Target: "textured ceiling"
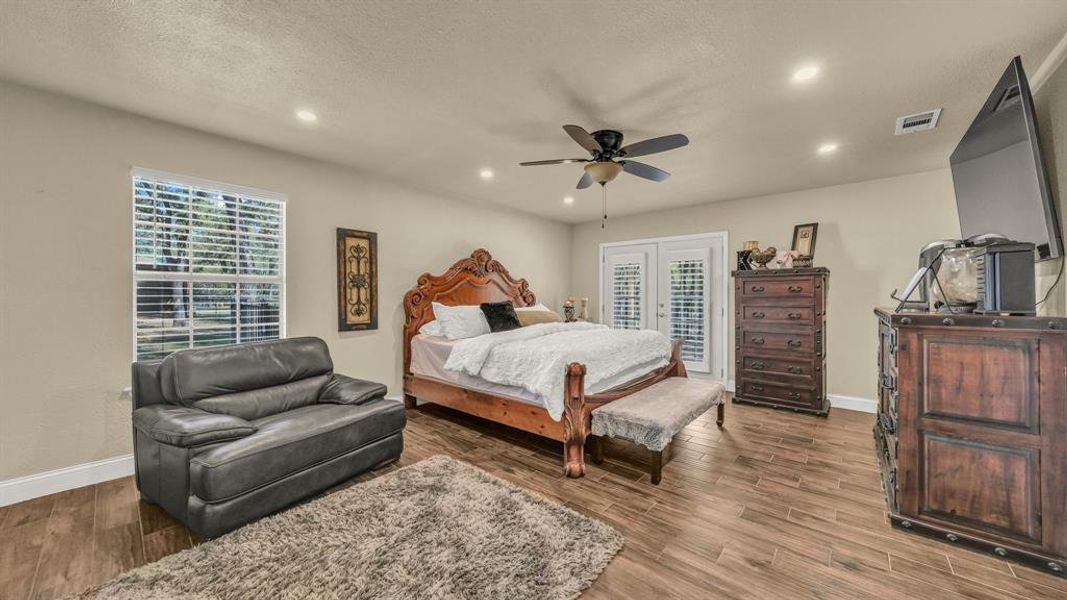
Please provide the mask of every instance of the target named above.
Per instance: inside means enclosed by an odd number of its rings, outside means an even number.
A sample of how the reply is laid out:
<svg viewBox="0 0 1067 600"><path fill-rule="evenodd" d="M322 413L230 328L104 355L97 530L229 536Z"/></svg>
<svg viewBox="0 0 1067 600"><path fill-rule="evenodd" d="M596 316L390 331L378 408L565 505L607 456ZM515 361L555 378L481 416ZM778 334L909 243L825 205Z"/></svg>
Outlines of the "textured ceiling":
<svg viewBox="0 0 1067 600"><path fill-rule="evenodd" d="M565 221L584 221L598 217L600 190L574 190L581 166L517 167L519 161L584 156L559 127L565 123L621 129L629 141L682 131L692 139L690 147L641 159L674 173L670 180L658 184L623 175L608 187L612 215L876 178L941 167L1009 59L1018 53L1032 72L1067 29L1067 2L559 2L555 1L423 2L258 1L89 2L3 0L0 4L0 77L247 141L341 163L444 196L503 205ZM895 116L944 106L941 126L933 132L893 137ZM802 87L791 82L791 71L806 62L820 65L822 75ZM294 119L294 109L307 107L320 115L312 127ZM826 140L841 144L835 156L817 156L814 149ZM477 176L482 167L495 169L496 179L486 183ZM562 205L565 194L577 198L573 206Z"/></svg>

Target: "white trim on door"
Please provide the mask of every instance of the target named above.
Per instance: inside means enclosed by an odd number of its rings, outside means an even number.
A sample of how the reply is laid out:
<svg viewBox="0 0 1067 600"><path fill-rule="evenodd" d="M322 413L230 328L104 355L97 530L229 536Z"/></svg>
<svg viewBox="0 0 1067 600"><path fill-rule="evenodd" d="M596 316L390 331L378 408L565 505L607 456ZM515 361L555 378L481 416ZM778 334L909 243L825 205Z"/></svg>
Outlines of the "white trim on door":
<svg viewBox="0 0 1067 600"><path fill-rule="evenodd" d="M730 251L728 230L704 233L608 242L599 243L597 266L598 279L597 288L597 301L594 308L600 321L604 321L604 297L603 293L604 275L605 249L620 246L629 246L641 244L656 244L681 241L708 239L720 239L722 244L721 261L721 277L719 283L718 305L721 311L721 320L723 325L717 333L719 338L717 346L720 358L720 373L716 374L719 380L726 382L728 371L732 372L728 364L730 339L729 330L729 301L731 288L730 273Z"/></svg>

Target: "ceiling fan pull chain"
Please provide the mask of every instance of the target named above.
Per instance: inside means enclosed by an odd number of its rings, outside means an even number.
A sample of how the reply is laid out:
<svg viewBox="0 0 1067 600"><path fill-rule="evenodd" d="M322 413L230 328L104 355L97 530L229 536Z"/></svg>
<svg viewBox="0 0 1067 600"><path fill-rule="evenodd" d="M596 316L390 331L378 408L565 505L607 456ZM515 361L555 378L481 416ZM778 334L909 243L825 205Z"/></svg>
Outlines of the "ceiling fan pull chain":
<svg viewBox="0 0 1067 600"><path fill-rule="evenodd" d="M602 226L601 224L602 229L606 229L605 228L607 217L607 196L606 185L602 184Z"/></svg>

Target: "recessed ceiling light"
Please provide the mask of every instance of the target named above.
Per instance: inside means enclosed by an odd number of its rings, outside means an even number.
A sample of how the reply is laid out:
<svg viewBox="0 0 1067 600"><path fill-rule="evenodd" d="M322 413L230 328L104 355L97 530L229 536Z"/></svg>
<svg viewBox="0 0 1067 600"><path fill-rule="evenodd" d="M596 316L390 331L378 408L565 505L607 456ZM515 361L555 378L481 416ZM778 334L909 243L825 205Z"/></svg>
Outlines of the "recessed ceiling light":
<svg viewBox="0 0 1067 600"><path fill-rule="evenodd" d="M793 81L800 82L808 81L814 78L818 75L820 70L818 66L812 65L807 65L796 70L793 74Z"/></svg>
<svg viewBox="0 0 1067 600"><path fill-rule="evenodd" d="M479 176L484 180L489 180L493 179L495 174L492 170L487 168L480 169Z"/></svg>
<svg viewBox="0 0 1067 600"><path fill-rule="evenodd" d="M575 200L573 196L565 196L563 200L564 204L569 205L573 204Z"/></svg>
<svg viewBox="0 0 1067 600"><path fill-rule="evenodd" d="M818 147L817 152L822 155L828 155L833 153L837 151L838 147L837 143L825 143Z"/></svg>
<svg viewBox="0 0 1067 600"><path fill-rule="evenodd" d="M312 123L317 122L318 118L316 114L308 110L296 110L296 116L301 120L305 122Z"/></svg>

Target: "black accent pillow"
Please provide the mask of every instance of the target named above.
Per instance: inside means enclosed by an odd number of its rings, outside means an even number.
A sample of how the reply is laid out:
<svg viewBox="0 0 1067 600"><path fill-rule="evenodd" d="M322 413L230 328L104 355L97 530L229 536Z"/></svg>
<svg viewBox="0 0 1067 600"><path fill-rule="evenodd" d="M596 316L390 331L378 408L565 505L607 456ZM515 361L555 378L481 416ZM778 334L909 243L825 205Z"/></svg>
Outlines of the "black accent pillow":
<svg viewBox="0 0 1067 600"><path fill-rule="evenodd" d="M486 318L490 328L491 332L496 332L513 330L522 327L515 312L513 304L509 301L504 302L490 303L481 303L480 307Z"/></svg>

